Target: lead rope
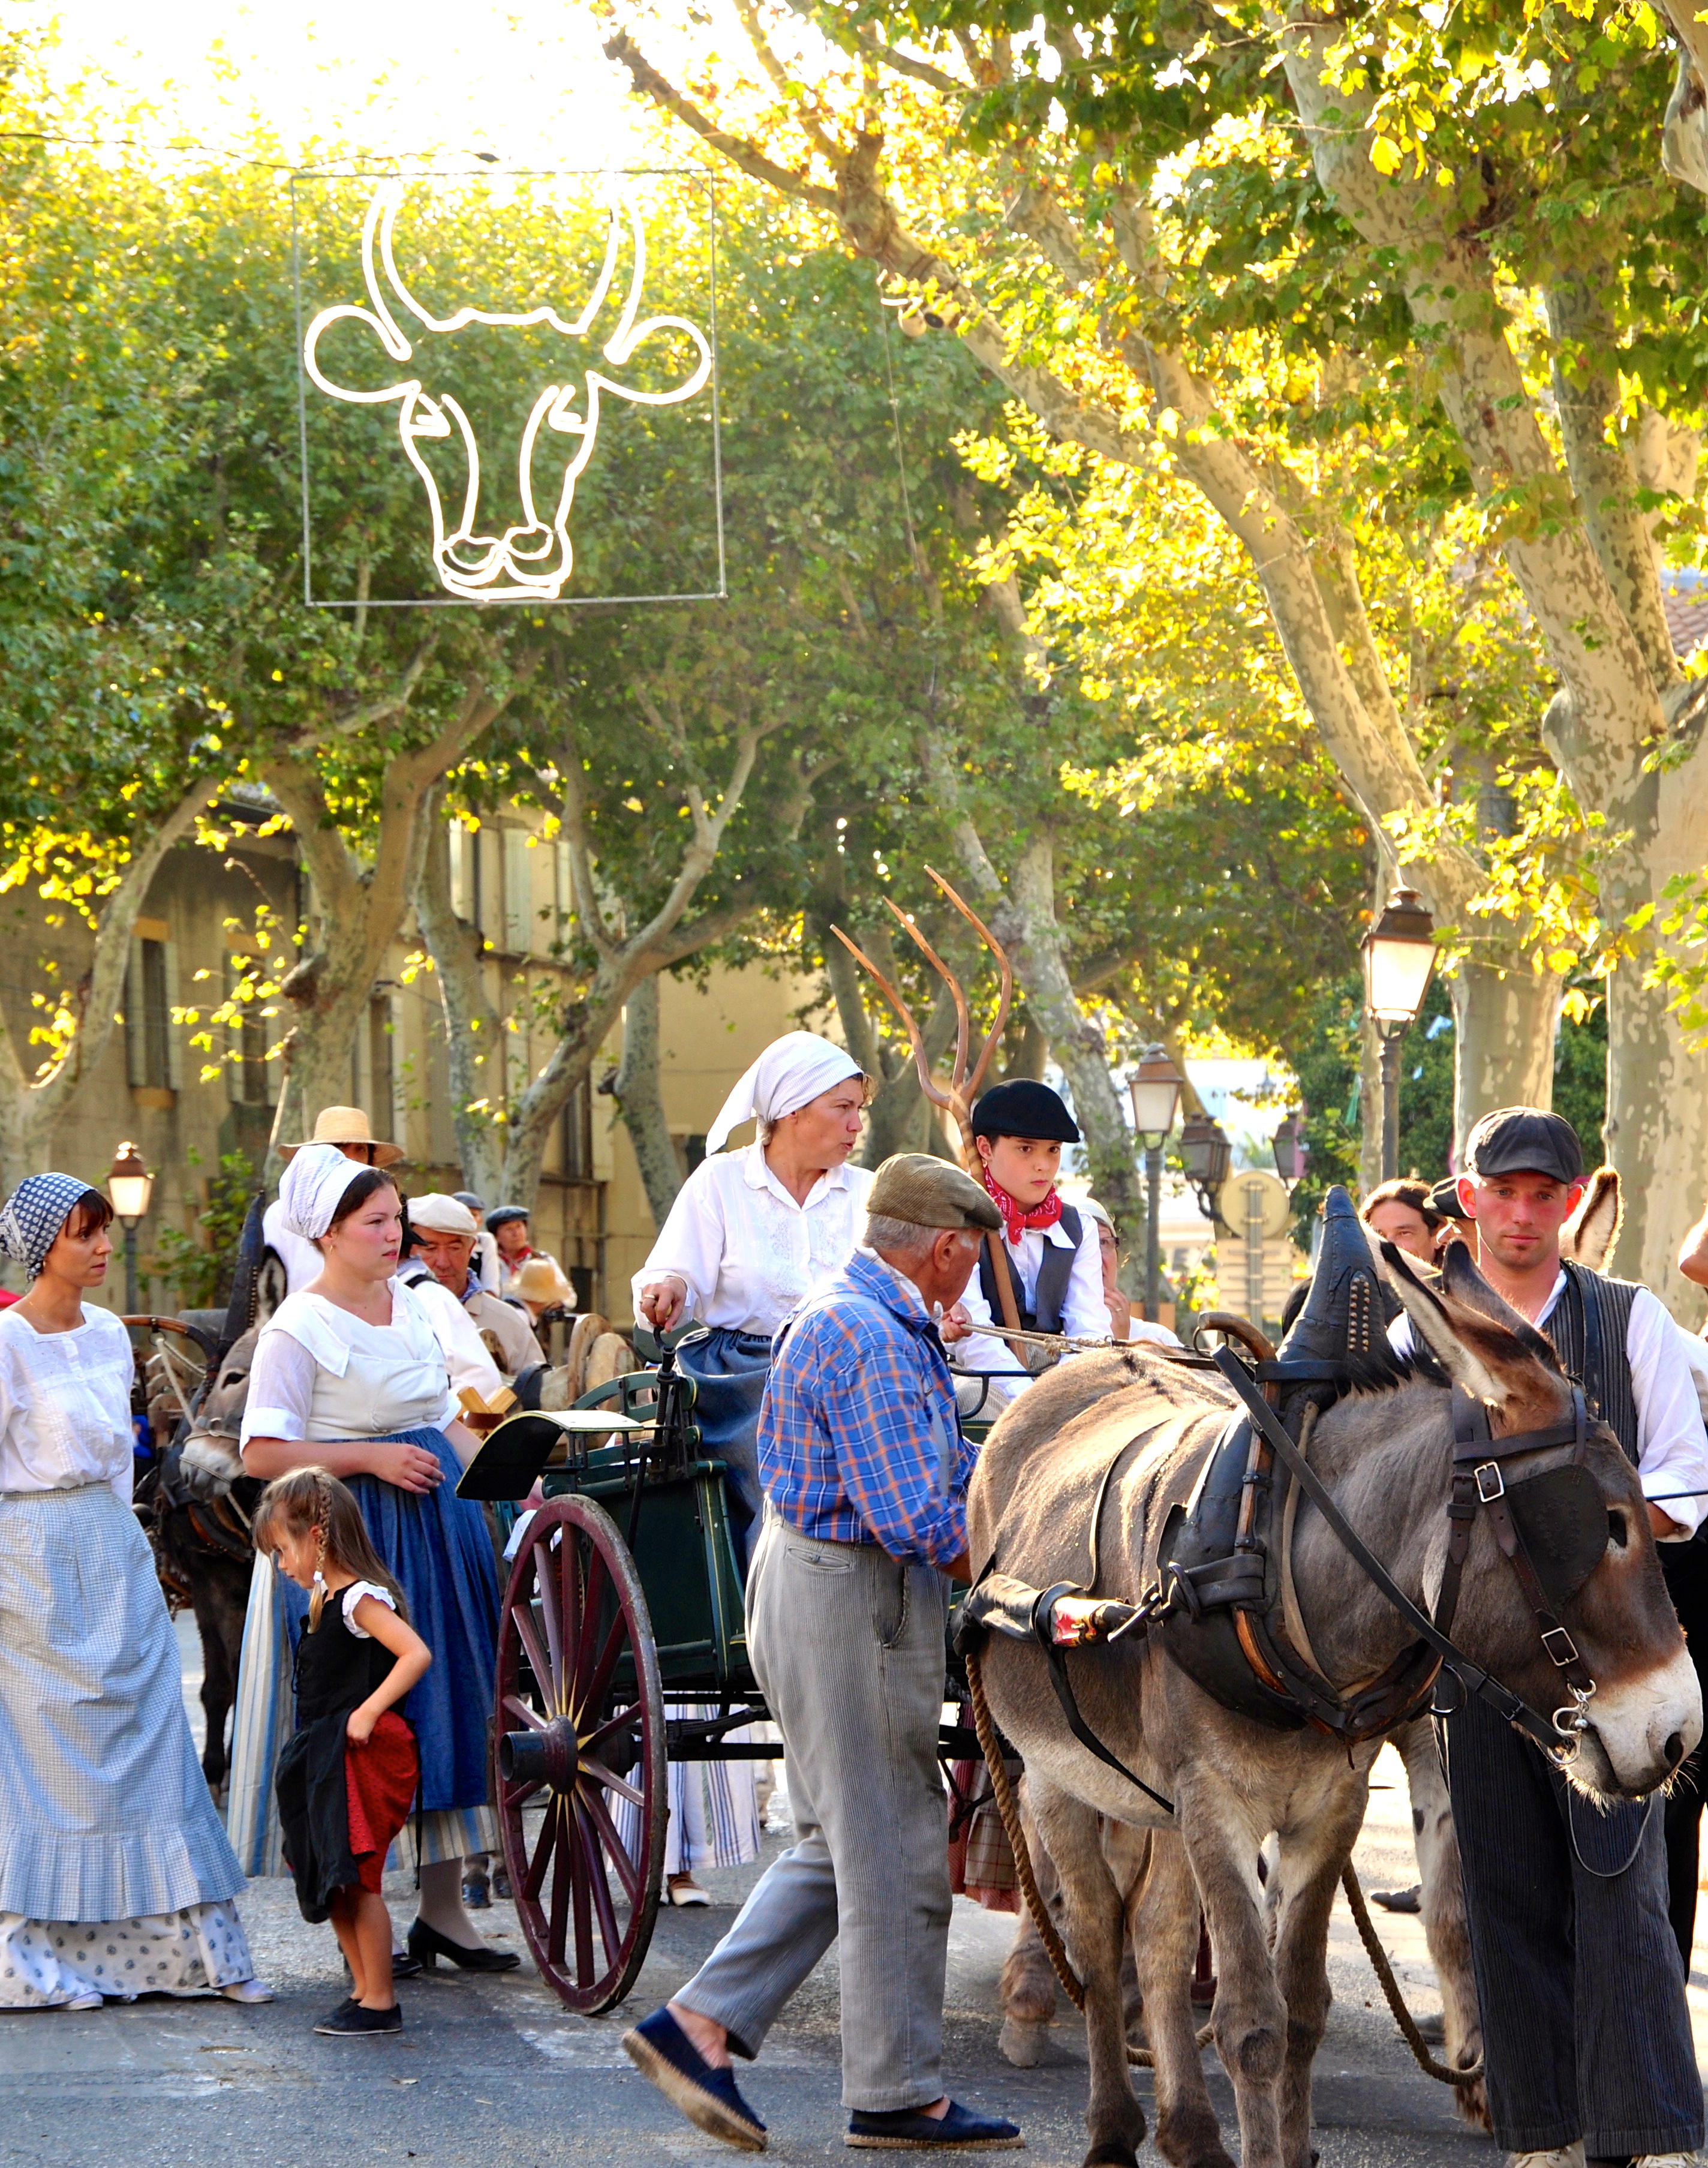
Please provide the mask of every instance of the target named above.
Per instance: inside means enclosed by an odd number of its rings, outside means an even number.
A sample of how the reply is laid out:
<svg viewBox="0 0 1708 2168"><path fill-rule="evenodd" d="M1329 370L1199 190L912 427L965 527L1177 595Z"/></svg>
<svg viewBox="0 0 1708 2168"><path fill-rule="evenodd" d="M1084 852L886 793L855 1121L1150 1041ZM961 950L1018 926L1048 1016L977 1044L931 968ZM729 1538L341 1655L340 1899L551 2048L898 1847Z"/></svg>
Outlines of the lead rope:
<svg viewBox="0 0 1708 2168"><path fill-rule="evenodd" d="M974 1727L985 1761L999 1813L1015 1859L1016 1876L1029 1912L1056 1976L1076 2008L1084 2013L1086 1991L1074 1970L1037 1884L1018 1807L983 1689L978 1655L969 1653L965 1661ZM1152 2050L1127 2047L1127 2064L1140 2068L1155 2067ZM1207 2023L1196 2034L1196 2045L1201 2049L1212 2038L1212 2027Z"/></svg>
<svg viewBox="0 0 1708 2168"><path fill-rule="evenodd" d="M1431 2078L1463 2089L1480 2080L1484 2075L1485 2058L1465 2070L1455 2070L1435 2059L1406 2005L1366 1906L1355 1871L1349 1858L1342 1876L1342 1886L1365 1949L1398 2027L1420 2069Z"/></svg>

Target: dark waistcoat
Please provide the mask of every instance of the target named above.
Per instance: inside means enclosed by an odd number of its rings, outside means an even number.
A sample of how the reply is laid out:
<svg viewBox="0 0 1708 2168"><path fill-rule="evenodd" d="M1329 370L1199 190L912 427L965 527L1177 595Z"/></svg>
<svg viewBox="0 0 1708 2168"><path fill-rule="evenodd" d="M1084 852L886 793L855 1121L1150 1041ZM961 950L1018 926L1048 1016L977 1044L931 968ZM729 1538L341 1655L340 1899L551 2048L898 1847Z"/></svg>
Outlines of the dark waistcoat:
<svg viewBox="0 0 1708 2168"><path fill-rule="evenodd" d="M1633 1464L1638 1458L1638 1421L1626 1345L1628 1322L1639 1284L1606 1277L1578 1264L1564 1264L1567 1284L1542 1330L1553 1344L1567 1374L1583 1386L1590 1408L1613 1431Z"/></svg>
<svg viewBox="0 0 1708 2168"><path fill-rule="evenodd" d="M1066 1294L1084 1225L1081 1216L1074 1207L1064 1204L1059 1224L1074 1246L1070 1249L1046 1240L1032 1310L1027 1308L1022 1280L1005 1246L1000 1251L1002 1266L1008 1274L1021 1328L1050 1333L1059 1331ZM1005 1320L989 1242L981 1246L979 1267L980 1289L995 1322L1000 1325Z"/></svg>

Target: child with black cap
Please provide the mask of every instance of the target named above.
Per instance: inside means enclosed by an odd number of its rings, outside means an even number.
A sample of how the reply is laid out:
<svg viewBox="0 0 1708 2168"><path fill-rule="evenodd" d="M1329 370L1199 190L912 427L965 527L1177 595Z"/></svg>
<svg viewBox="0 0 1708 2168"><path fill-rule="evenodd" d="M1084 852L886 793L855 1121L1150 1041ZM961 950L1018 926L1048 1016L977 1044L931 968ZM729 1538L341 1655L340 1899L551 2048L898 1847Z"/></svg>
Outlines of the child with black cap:
<svg viewBox="0 0 1708 2168"><path fill-rule="evenodd" d="M1110 1318L1103 1295L1101 1262L1094 1225L1061 1198L1057 1189L1062 1146L1079 1142L1081 1135L1060 1095L1040 1082L1019 1078L993 1087L974 1105L971 1124L984 1185L1003 1215L1000 1267L1006 1273L1016 1318L1022 1329L1099 1339L1110 1337ZM994 1373L989 1402L995 1408L1021 1388L1028 1351L977 1331L959 1339L955 1360L962 1368ZM971 1325L999 1327L1008 1322L990 1244L981 1253L979 1272L959 1305ZM952 1322L943 1336L957 1339Z"/></svg>

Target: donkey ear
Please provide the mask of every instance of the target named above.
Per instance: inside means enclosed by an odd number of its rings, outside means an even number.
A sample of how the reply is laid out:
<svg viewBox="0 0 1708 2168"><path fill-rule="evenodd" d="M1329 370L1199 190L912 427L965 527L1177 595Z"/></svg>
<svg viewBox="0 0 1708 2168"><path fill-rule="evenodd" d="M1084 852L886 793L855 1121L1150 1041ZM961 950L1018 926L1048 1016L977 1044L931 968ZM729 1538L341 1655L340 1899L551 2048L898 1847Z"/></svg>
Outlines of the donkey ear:
<svg viewBox="0 0 1708 2168"><path fill-rule="evenodd" d="M1510 1332L1527 1350L1552 1372L1561 1373L1558 1354L1552 1344L1531 1322L1504 1300L1477 1268L1466 1244L1456 1241L1450 1245L1442 1265L1442 1283L1451 1299Z"/></svg>
<svg viewBox="0 0 1708 2168"><path fill-rule="evenodd" d="M1561 1231L1560 1246L1562 1257L1598 1271L1603 1269L1617 1241L1623 1215L1622 1194L1619 1173L1611 1165L1603 1165L1592 1174L1578 1208Z"/></svg>
<svg viewBox="0 0 1708 2168"><path fill-rule="evenodd" d="M1413 1326L1414 1331L1452 1379L1482 1400L1500 1406L1510 1397L1511 1389L1452 1316L1437 1294L1416 1276L1403 1252L1389 1241L1380 1244L1383 1272Z"/></svg>

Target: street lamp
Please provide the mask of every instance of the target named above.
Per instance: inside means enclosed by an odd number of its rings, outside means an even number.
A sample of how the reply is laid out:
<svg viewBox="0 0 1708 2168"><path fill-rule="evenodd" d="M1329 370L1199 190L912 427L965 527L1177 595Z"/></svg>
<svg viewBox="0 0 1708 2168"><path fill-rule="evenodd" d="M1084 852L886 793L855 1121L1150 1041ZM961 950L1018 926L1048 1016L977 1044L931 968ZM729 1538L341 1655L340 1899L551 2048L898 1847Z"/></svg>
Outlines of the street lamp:
<svg viewBox="0 0 1708 2168"><path fill-rule="evenodd" d="M1306 1135L1306 1110L1302 1106L1290 1111L1277 1127L1272 1140L1273 1156L1279 1177L1291 1188L1303 1177L1308 1164L1309 1149Z"/></svg>
<svg viewBox="0 0 1708 2168"><path fill-rule="evenodd" d="M1161 1296L1160 1212L1163 1162L1166 1140L1174 1126L1185 1080L1161 1044L1148 1045L1129 1083L1136 1130L1145 1151L1148 1193L1146 1262L1146 1317L1150 1323L1158 1322Z"/></svg>
<svg viewBox="0 0 1708 2168"><path fill-rule="evenodd" d="M154 1177L147 1169L134 1143L125 1141L120 1144L109 1175L109 1198L124 1230L126 1312L135 1315L138 1306L136 1253L136 1227L149 1209Z"/></svg>
<svg viewBox="0 0 1708 2168"><path fill-rule="evenodd" d="M1386 907L1371 925L1362 943L1367 1012L1378 1032L1382 1095L1382 1179L1389 1181L1398 1173L1399 1069L1401 1044L1421 1005L1436 960L1432 916L1417 892L1403 885L1395 889Z"/></svg>
<svg viewBox="0 0 1708 2168"><path fill-rule="evenodd" d="M1218 1220L1217 1200L1228 1176L1232 1157L1232 1144L1215 1121L1201 1114L1188 1120L1182 1128L1180 1149L1183 1168L1205 1214L1213 1222Z"/></svg>

